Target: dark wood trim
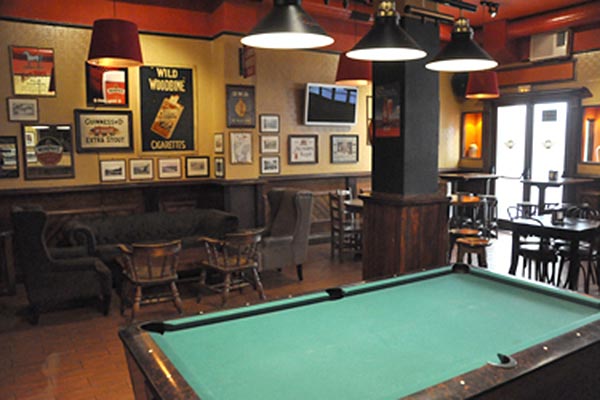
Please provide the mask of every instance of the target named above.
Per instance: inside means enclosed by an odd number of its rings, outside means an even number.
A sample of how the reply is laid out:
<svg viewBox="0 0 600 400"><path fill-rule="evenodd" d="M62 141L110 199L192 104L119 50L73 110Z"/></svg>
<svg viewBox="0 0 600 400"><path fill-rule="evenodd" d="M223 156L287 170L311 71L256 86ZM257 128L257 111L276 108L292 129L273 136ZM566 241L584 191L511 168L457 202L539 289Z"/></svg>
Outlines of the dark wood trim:
<svg viewBox="0 0 600 400"><path fill-rule="evenodd" d="M261 178L261 181L273 182L282 181L310 180L315 179L326 179L352 177L356 178L363 177L371 177L371 171L364 171L362 172L349 172L337 173L315 174L284 175L276 176L265 178Z"/></svg>

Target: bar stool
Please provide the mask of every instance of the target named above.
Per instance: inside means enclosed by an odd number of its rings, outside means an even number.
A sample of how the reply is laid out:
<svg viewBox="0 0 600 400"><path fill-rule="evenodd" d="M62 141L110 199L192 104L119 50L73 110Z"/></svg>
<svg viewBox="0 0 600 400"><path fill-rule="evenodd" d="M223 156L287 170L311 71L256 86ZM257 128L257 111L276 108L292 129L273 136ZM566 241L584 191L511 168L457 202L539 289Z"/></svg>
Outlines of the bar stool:
<svg viewBox="0 0 600 400"><path fill-rule="evenodd" d="M463 262L465 254L468 256L468 264L472 264L471 256L473 254L477 255L478 265L483 268L487 268L487 262L486 249L490 244L490 240L485 238L475 237L463 237L456 240L458 248L457 262Z"/></svg>
<svg viewBox="0 0 600 400"><path fill-rule="evenodd" d="M448 231L449 233L449 243L448 260L450 260L456 243L457 239L465 237L476 237L481 235L481 233L478 229L468 228L453 228Z"/></svg>

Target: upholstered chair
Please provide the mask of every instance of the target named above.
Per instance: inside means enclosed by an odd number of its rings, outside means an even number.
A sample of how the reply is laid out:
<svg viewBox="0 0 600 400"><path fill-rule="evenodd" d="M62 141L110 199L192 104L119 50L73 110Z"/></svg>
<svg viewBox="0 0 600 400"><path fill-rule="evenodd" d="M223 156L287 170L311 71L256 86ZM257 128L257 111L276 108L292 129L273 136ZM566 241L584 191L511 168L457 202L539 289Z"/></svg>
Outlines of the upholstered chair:
<svg viewBox="0 0 600 400"><path fill-rule="evenodd" d="M262 270L281 269L290 265L296 265L298 280L303 280L302 266L307 257L313 198L312 192L292 189L272 189L267 195L269 207L269 220L261 244Z"/></svg>
<svg viewBox="0 0 600 400"><path fill-rule="evenodd" d="M34 206L26 207L13 207L11 217L15 234L15 244L17 267L22 273L31 313L31 322L37 324L39 317L39 313L65 306L79 300L97 298L101 300L103 313L107 315L109 310L111 298L111 272L99 258L89 257L65 258L60 259L54 258L48 248L44 239L47 219L47 215L40 207Z"/></svg>

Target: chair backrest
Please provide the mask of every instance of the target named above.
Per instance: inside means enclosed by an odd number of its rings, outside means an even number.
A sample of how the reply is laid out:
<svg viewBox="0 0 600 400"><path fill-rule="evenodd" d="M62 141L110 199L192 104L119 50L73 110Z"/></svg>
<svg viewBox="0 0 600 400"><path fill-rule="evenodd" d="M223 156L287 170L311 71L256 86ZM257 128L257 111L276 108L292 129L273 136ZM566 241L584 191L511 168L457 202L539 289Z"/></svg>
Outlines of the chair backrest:
<svg viewBox="0 0 600 400"><path fill-rule="evenodd" d="M565 211L565 215L568 217L578 218L585 219L596 219L594 220L600 219L600 211L591 207L588 203L584 203L580 205L576 205L568 207Z"/></svg>
<svg viewBox="0 0 600 400"><path fill-rule="evenodd" d="M178 279L176 270L181 244L180 240L173 241L158 243L134 243L130 247L124 246L120 246L125 256L125 261L126 273L133 282L140 283L161 282Z"/></svg>
<svg viewBox="0 0 600 400"><path fill-rule="evenodd" d="M207 256L208 262L212 267L222 270L236 270L254 267L258 267L259 259L258 247L264 231L263 229L251 229L238 232L227 234L224 240L220 240L206 237L201 239L204 244Z"/></svg>
<svg viewBox="0 0 600 400"><path fill-rule="evenodd" d="M340 229L343 225L352 221L352 217L350 213L348 213L345 206L344 201L351 199L345 191L338 190L338 191L329 193L329 205L330 213L331 225L333 229Z"/></svg>
<svg viewBox="0 0 600 400"><path fill-rule="evenodd" d="M26 277L31 274L39 272L43 272L49 268L50 258L45 241L45 233L47 218L46 212L39 206L29 205L31 206L14 206L11 211L11 219L15 235L15 241L16 259L18 268L25 273Z"/></svg>

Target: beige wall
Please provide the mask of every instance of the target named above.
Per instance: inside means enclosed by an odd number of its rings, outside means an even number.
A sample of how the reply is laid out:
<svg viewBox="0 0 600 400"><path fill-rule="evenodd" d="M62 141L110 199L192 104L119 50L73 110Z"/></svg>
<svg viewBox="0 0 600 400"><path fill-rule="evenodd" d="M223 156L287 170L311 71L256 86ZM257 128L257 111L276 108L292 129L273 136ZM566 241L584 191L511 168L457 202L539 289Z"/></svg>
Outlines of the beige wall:
<svg viewBox="0 0 600 400"><path fill-rule="evenodd" d="M183 166L187 155L207 155L211 157L211 174L214 174L213 153L214 132L225 132L226 179L250 179L259 177L259 147L258 114L279 114L281 118L280 141L281 174L327 173L371 170L371 148L366 143L366 96L371 92L370 87L360 89L358 123L350 128L305 126L302 122L304 102L304 87L307 82L334 83L338 55L312 51L282 51L256 50L256 75L247 79L238 75L238 58L239 36L223 35L213 41L154 35L140 35L144 64L192 68L194 72L195 134L196 150L183 152L141 152L139 74L136 68L129 69L129 102L133 115L134 151L129 153L74 153L75 178L55 180L24 180L20 124L8 121L6 107L0 107L0 136L16 136L18 140L20 169L20 178L0 179L0 189L99 184L99 161L109 159L151 158L155 159L155 181L156 177L156 159L164 157L180 157ZM56 97L39 97L39 123L74 124L73 109L86 109L85 64L92 30L87 29L5 21L0 21L0 59L5 60L0 66L0 97L13 97L12 92L8 50L9 45L48 47L54 49L57 93ZM252 129L226 129L225 106L225 84L253 85L256 89L257 128ZM288 134L317 134L319 138L319 163L314 165L291 166L287 164L287 138ZM329 137L332 133L359 134L359 162L351 164L330 164ZM251 132L253 137L253 163L246 165L229 165L229 132Z"/></svg>

